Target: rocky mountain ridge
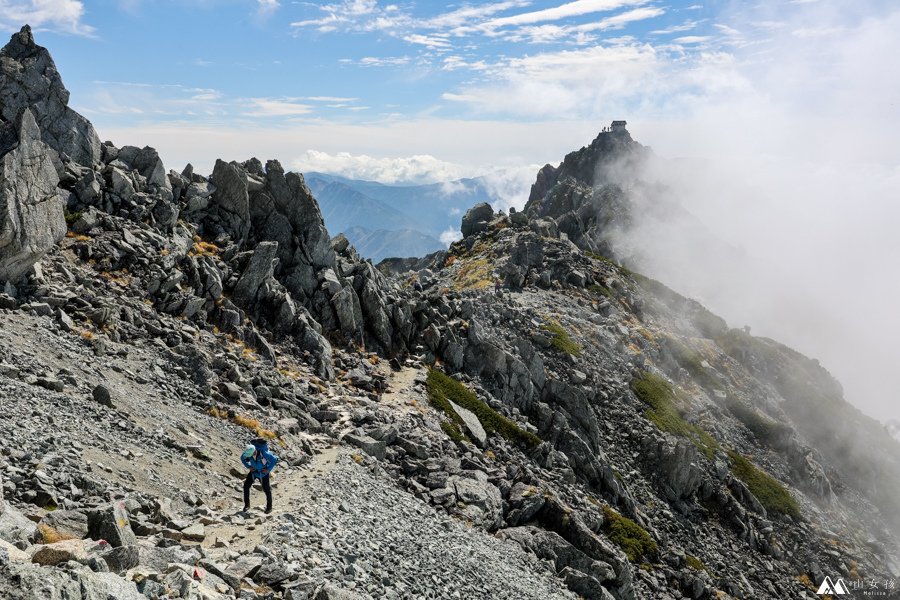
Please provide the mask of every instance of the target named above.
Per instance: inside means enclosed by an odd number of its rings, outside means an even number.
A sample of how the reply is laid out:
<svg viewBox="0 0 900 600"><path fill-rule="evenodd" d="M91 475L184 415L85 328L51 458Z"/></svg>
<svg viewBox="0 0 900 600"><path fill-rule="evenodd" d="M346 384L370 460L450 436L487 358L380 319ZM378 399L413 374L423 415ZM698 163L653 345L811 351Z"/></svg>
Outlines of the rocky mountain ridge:
<svg viewBox="0 0 900 600"><path fill-rule="evenodd" d="M575 188L596 209L616 216L628 203L591 170L597 163L617 178L643 150L628 139L603 135L585 152L541 172L526 211L506 215L479 204L462 218L463 239L435 255L374 266L360 258L344 236L328 237L318 205L300 174L286 173L277 161L217 162L211 176L166 170L154 149L94 143L93 127L66 107L67 94L48 54L24 27L0 53L0 161L0 280L0 406L5 413L0 528L0 597L96 600L115 598L575 598L812 598L825 577L887 585L897 572L888 506L897 441L877 437L843 402L838 385L815 363L774 342L733 330L702 306L603 257L595 239L605 222L570 199ZM883 453L878 491L835 453L820 452L802 427L802 409L825 401ZM268 437L284 463L274 475L277 511L271 516L241 513L236 455L250 436ZM53 107L25 92L43 88Z"/></svg>

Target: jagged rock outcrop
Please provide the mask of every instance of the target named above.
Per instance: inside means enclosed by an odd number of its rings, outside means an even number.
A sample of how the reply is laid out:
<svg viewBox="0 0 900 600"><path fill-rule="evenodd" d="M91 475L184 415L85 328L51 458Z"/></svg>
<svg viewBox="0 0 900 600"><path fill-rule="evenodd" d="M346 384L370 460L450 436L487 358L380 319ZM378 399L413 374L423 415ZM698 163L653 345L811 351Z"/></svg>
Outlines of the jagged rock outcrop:
<svg viewBox="0 0 900 600"><path fill-rule="evenodd" d="M51 149L41 141L40 132L30 109L25 108L16 118L14 122L0 124L0 281L14 281L22 277L42 255L57 243L65 235L66 227L63 215L63 202L57 190L59 179L50 156Z"/></svg>
<svg viewBox="0 0 900 600"><path fill-rule="evenodd" d="M35 43L30 26L25 25L0 52L0 116L7 121L13 121L25 108L31 108L41 131L41 139L57 152L84 166L91 167L101 159L100 141L91 123L68 106L69 96L49 52Z"/></svg>
<svg viewBox="0 0 900 600"><path fill-rule="evenodd" d="M564 197L548 197L548 193L559 183L570 179L578 184L592 188L610 185L621 186L641 172L642 162L650 156L650 150L632 139L630 133L623 131L601 132L589 145L568 154L557 168L546 164L539 172L537 178L531 189L528 201L524 210L533 216L548 216L557 217L578 207L574 204L568 203Z"/></svg>
<svg viewBox="0 0 900 600"><path fill-rule="evenodd" d="M643 165L653 157L651 151L632 139L629 133L625 130L601 132L589 145L567 155L559 166L545 165L539 172L531 190L524 212L532 219L551 219L556 228L582 249L612 257L619 256L612 238L617 235L625 235L633 224L634 196L633 187L643 171Z"/></svg>
<svg viewBox="0 0 900 600"><path fill-rule="evenodd" d="M241 165L234 162L228 163L221 160L217 160L209 182L215 187L210 199L211 203L205 218L212 221L209 226L212 239L220 232L227 234L240 244L246 239L251 224L250 219L248 174Z"/></svg>
<svg viewBox="0 0 900 600"><path fill-rule="evenodd" d="M305 307L323 329L334 332L346 342L372 343L386 351L397 351L406 347L406 338L394 335L396 328L402 328L404 311L385 296L383 276L345 244L332 245L318 206L300 174L285 171L278 161L268 161L264 168L257 159L241 163L218 161L210 181L212 190L205 202L192 205L189 197L186 210L202 224L204 237L215 240L223 235L239 247L272 242L276 259L272 275L296 302ZM238 301L250 300L241 292ZM205 181L192 174L192 180ZM175 190L185 189L181 184Z"/></svg>
<svg viewBox="0 0 900 600"><path fill-rule="evenodd" d="M461 223L461 232L464 238L485 230L494 216L494 212L489 203L479 203L469 209L463 217Z"/></svg>

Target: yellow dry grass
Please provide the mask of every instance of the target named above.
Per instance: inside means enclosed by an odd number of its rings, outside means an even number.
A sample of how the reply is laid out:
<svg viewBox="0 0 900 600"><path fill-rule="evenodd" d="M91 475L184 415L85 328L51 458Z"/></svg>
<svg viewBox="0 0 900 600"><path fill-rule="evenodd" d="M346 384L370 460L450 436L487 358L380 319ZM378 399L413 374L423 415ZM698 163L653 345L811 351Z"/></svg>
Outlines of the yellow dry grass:
<svg viewBox="0 0 900 600"><path fill-rule="evenodd" d="M216 256L220 251L219 247L212 243L203 241L196 237L191 251L188 253L192 256Z"/></svg>
<svg viewBox="0 0 900 600"><path fill-rule="evenodd" d="M457 291L471 289L483 289L492 285L491 270L491 266L487 258L482 258L467 261L460 265L456 272L454 280L454 287Z"/></svg>
<svg viewBox="0 0 900 600"><path fill-rule="evenodd" d="M273 440L279 437L275 431L267 429L256 419L236 413L230 418L227 410L221 409L216 407L212 407L206 412L214 417L230 421L235 424L243 427L253 432L257 437L269 440Z"/></svg>
<svg viewBox="0 0 900 600"><path fill-rule="evenodd" d="M41 522L37 527L42 539L42 543L47 544L51 544L62 541L74 539L74 537L60 532L54 528Z"/></svg>

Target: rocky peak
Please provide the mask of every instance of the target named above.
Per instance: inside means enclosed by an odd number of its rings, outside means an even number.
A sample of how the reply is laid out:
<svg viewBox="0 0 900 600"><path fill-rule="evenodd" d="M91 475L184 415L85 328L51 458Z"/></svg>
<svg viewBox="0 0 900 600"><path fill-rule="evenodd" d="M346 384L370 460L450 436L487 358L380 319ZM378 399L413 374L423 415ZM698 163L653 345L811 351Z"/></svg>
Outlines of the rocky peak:
<svg viewBox="0 0 900 600"><path fill-rule="evenodd" d="M20 31L12 35L10 40L3 50L3 54L15 60L22 61L29 58L34 58L39 54L46 53L46 50L36 44L33 35L30 25L25 24Z"/></svg>
<svg viewBox="0 0 900 600"><path fill-rule="evenodd" d="M35 43L30 27L26 25L17 33L13 35L9 43L0 50L0 115L4 120L13 121L24 108L31 108L37 122L40 127L43 141L59 153L80 164L90 166L100 160L100 140L90 122L68 107L69 95L48 51Z"/></svg>
<svg viewBox="0 0 900 600"><path fill-rule="evenodd" d="M591 187L612 184L621 184L625 179L633 177L641 163L652 154L650 149L633 140L627 129L620 131L603 131L587 146L568 154L558 166L545 165L539 172L535 184L533 184L525 211L537 215L546 215L549 209L544 202L548 193L558 182L572 179L577 184Z"/></svg>

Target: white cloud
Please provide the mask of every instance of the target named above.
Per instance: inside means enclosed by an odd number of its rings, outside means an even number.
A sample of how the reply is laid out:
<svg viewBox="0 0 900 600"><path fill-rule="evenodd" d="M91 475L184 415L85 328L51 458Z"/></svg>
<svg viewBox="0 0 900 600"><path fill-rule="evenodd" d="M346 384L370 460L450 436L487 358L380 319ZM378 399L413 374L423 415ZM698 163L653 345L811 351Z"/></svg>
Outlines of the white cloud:
<svg viewBox="0 0 900 600"><path fill-rule="evenodd" d="M463 238L461 231L457 228L450 227L446 230L440 234L439 239L441 243L448 247L453 243Z"/></svg>
<svg viewBox="0 0 900 600"><path fill-rule="evenodd" d="M257 0L257 8L256 17L264 19L270 16L280 8L280 0Z"/></svg>
<svg viewBox="0 0 900 600"><path fill-rule="evenodd" d="M297 34L305 29L314 29L322 33L326 33L338 31L393 31L409 25L412 21L411 17L402 11L395 5L380 6L376 0L342 0L341 2L319 6L319 10L325 14L320 17L295 21L290 24Z"/></svg>
<svg viewBox="0 0 900 600"><path fill-rule="evenodd" d="M673 39L673 42L679 44L694 44L703 43L708 41L712 39L711 36L684 36Z"/></svg>
<svg viewBox="0 0 900 600"><path fill-rule="evenodd" d="M292 99L252 98L248 100L248 106L244 114L253 117L279 117L305 115L313 112L313 107L307 104L299 103Z"/></svg>
<svg viewBox="0 0 900 600"><path fill-rule="evenodd" d="M512 207L519 209L523 208L529 196L531 186L535 180L536 174L542 165L536 164L523 164L515 167L495 169L483 175L484 183L494 200L493 205L495 209L508 211Z"/></svg>
<svg viewBox="0 0 900 600"><path fill-rule="evenodd" d="M665 35L693 30L704 21L700 20L689 20L679 25L675 25L662 29L654 30L649 33L652 35Z"/></svg>
<svg viewBox="0 0 900 600"><path fill-rule="evenodd" d="M530 0L509 0L500 2L493 2L483 5L467 5L453 11L441 14L428 20L426 24L429 28L442 29L453 29L467 25L506 10L530 5Z"/></svg>
<svg viewBox="0 0 900 600"><path fill-rule="evenodd" d="M713 26L718 29L724 34L731 36L737 36L742 35L740 31L734 28L724 24L716 24Z"/></svg>
<svg viewBox="0 0 900 600"><path fill-rule="evenodd" d="M452 55L444 57L442 67L443 70L450 71L461 69L478 70L484 70L489 66L482 60L474 61L470 61L461 56L455 55Z"/></svg>
<svg viewBox="0 0 900 600"><path fill-rule="evenodd" d="M451 38L479 36L500 37L513 42L527 40L533 43L572 43L583 45L595 40L590 33L623 27L629 23L658 16L666 12L665 8L645 5L651 0L576 0L550 8L504 16L494 15L533 4L530 0L509 0L478 5L464 5L457 9L428 18L419 18L395 5L382 7L374 1L345 0L338 4L330 4L319 7L324 16L296 21L291 24L296 33L306 29L314 29L322 33L380 31L411 44L424 47L423 54L427 51L443 51L452 47ZM557 25L552 22L608 11L639 6L592 23Z"/></svg>
<svg viewBox="0 0 900 600"><path fill-rule="evenodd" d="M370 57L364 57L355 62L351 59L341 59L340 63L347 64L357 64L366 67L389 67L404 66L410 63L411 59L407 56L398 56Z"/></svg>
<svg viewBox="0 0 900 600"><path fill-rule="evenodd" d="M254 97L250 98L227 96L217 89L188 87L178 84L159 84L140 82L106 81L94 80L94 90L87 97L87 101L80 102L77 109L100 123L105 119L113 120L113 115L144 114L159 121L178 122L188 117L199 122L210 124L219 124L224 127L247 126L259 120L279 119L286 122L293 118L305 116L315 117L315 113L330 114L326 109L341 109L352 112L368 110L368 106L358 106L359 98L346 96L316 95L297 97Z"/></svg>
<svg viewBox="0 0 900 600"><path fill-rule="evenodd" d="M584 32L620 28L629 23L653 18L660 16L666 12L664 8L650 7L644 7L631 10L606 18L596 23L591 23L573 27L574 31Z"/></svg>
<svg viewBox="0 0 900 600"><path fill-rule="evenodd" d="M351 97L323 96L309 96L300 98L300 99L307 101L316 102L323 102L346 103L351 103L359 100L359 98Z"/></svg>
<svg viewBox="0 0 900 600"><path fill-rule="evenodd" d="M269 120L258 122L248 119L223 118L220 123L184 118L180 121L146 121L132 118L117 120L104 113L93 119L102 139L110 139L118 143L136 143L157 147L166 165L181 165L191 161L201 173L210 172L217 158L244 160L252 156L286 159L304 155L307 148L335 156L352 148L352 156L385 157L408 157L427 154L451 167L442 170L432 169L434 181L476 176L501 168L557 161L568 152L584 144L587 135L608 123L587 124L581 119L520 122L510 120L414 118L402 115L397 118L364 123L316 121L312 120L275 125Z"/></svg>
<svg viewBox="0 0 900 600"><path fill-rule="evenodd" d="M633 22L654 18L665 13L665 9L659 8L644 7L628 11L594 22L577 25L565 25L547 24L536 26L524 26L513 29L500 34L503 39L514 42L525 41L542 44L563 42L568 40L578 45L584 45L592 43L596 40L595 32L619 29Z"/></svg>
<svg viewBox="0 0 900 600"><path fill-rule="evenodd" d="M629 6L646 4L648 0L576 0L558 6L541 10L493 19L482 24L483 29L491 30L511 25L516 26L551 21L580 16L597 12L605 12Z"/></svg>
<svg viewBox="0 0 900 600"><path fill-rule="evenodd" d="M676 64L666 60L655 47L645 44L633 43L619 46L595 46L583 49L541 53L521 58L513 58L488 67L487 72L491 78L490 82L470 85L459 91L444 94L444 99L468 104L478 112L513 114L535 117L570 113L580 118L590 118L613 111L620 112L637 97L668 103L675 100L668 95L678 86L671 82L673 78L684 76Z"/></svg>
<svg viewBox="0 0 900 600"><path fill-rule="evenodd" d="M302 171L316 171L340 174L351 178L369 180L384 183L412 182L417 183L431 183L448 181L460 178L471 172L471 167L438 159L431 155L418 155L403 157L376 157L365 155L356 155L345 152L331 153L315 150L309 150L292 162L292 166Z"/></svg>
<svg viewBox="0 0 900 600"><path fill-rule="evenodd" d="M828 27L812 28L802 27L792 31L792 35L802 38L817 37L830 36L839 35L847 30L843 27Z"/></svg>
<svg viewBox="0 0 900 600"><path fill-rule="evenodd" d="M140 114L160 120L167 120L202 117L207 118L221 117L228 114L230 103L223 99L222 93L214 89L189 87L177 84L157 84L142 82L105 81L94 81L95 88L83 106L75 106L76 110L99 122L117 115Z"/></svg>
<svg viewBox="0 0 900 600"><path fill-rule="evenodd" d="M422 45L430 49L443 49L453 47L449 40L442 36L434 35L411 34L403 37L404 41L414 44Z"/></svg>
<svg viewBox="0 0 900 600"><path fill-rule="evenodd" d="M26 24L30 24L35 30L44 28L79 35L92 36L96 30L82 21L85 10L83 2L76 0L0 0L0 29L15 30Z"/></svg>

